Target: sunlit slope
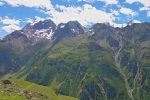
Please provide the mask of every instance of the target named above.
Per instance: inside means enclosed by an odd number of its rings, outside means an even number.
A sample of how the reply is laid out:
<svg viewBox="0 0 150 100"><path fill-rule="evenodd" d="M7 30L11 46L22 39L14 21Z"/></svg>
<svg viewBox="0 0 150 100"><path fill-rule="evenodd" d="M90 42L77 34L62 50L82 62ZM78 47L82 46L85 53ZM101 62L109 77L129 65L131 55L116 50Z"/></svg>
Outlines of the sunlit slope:
<svg viewBox="0 0 150 100"><path fill-rule="evenodd" d="M0 88L1 92L0 93L0 100L27 100L36 100L34 99L39 100L79 100L77 99L72 97L60 95L58 97L53 90L51 88L40 85L38 85L34 83L29 82L20 80L3 80L1 81L0 82Z"/></svg>

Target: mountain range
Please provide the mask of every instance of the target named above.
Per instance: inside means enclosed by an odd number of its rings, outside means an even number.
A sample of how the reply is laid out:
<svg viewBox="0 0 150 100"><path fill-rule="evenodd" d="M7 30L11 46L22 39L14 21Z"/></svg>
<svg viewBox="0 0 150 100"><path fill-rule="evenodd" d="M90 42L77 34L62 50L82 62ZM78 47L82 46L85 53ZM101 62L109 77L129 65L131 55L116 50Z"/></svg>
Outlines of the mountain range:
<svg viewBox="0 0 150 100"><path fill-rule="evenodd" d="M150 33L150 23L131 23L124 27L120 28L116 28L108 24L104 23L100 23L94 24L91 28L87 28L83 26L77 21L71 21L67 23L62 23L57 25L51 20L49 19L32 24L30 23L20 30L17 30L6 36L0 40L0 73L1 79L15 80L22 80L27 81L48 87L49 87L58 95L64 95L73 97L77 98L81 100L150 100ZM49 100L48 98L43 100Z"/></svg>

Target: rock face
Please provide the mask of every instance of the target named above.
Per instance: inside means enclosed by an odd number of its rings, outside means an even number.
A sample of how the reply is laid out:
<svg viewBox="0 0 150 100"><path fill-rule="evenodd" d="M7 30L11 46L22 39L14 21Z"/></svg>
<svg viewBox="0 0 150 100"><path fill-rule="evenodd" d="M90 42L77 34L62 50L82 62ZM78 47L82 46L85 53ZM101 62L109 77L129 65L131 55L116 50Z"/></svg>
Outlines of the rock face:
<svg viewBox="0 0 150 100"><path fill-rule="evenodd" d="M74 37L79 36L85 33L84 31L85 29L79 22L75 21L71 21L65 24L62 23L58 25L58 27L55 33L53 38L57 40L59 40L65 37Z"/></svg>
<svg viewBox="0 0 150 100"><path fill-rule="evenodd" d="M9 35L4 38L5 41L7 41L14 42L12 41L18 42L16 41L21 42L27 42L36 43L42 39L46 39L51 40L54 32L55 32L56 28L56 26L54 22L50 20L44 20L46 21L41 21L32 25L31 23L30 25L30 23L26 25L23 29L16 31Z"/></svg>
<svg viewBox="0 0 150 100"><path fill-rule="evenodd" d="M33 25L29 24L22 29L22 31L32 42L33 40L37 42L38 41L42 39L51 39L53 35L54 31L55 33L56 27L56 26L54 22L50 20L44 20L46 21L41 21L37 23L36 23Z"/></svg>
<svg viewBox="0 0 150 100"><path fill-rule="evenodd" d="M65 28L67 32L65 32L70 34L68 35L75 36L85 33L84 32L84 28L79 22L75 21L71 21L67 23L65 27Z"/></svg>
<svg viewBox="0 0 150 100"><path fill-rule="evenodd" d="M12 82L8 80L3 80L3 82L2 80L3 84L11 84Z"/></svg>
<svg viewBox="0 0 150 100"><path fill-rule="evenodd" d="M51 86L58 94L63 94L79 98L82 100L149 100L150 89L150 70L149 72L150 66L150 55L150 23L135 23L127 26L123 28L114 28L108 24L104 24L100 23L94 25L89 29L82 26L79 22L75 21L71 21L67 23L62 23L57 26L50 20L42 21L33 25L29 24L22 29L14 32L3 39L0 43L0 74L3 75L9 74L11 78L24 79L28 81L33 82L47 86Z"/></svg>
<svg viewBox="0 0 150 100"><path fill-rule="evenodd" d="M45 29L49 29L50 28L54 30L56 29L56 26L54 22L50 20L43 20L45 21L41 21L37 23L32 26L34 30L35 29L38 30Z"/></svg>

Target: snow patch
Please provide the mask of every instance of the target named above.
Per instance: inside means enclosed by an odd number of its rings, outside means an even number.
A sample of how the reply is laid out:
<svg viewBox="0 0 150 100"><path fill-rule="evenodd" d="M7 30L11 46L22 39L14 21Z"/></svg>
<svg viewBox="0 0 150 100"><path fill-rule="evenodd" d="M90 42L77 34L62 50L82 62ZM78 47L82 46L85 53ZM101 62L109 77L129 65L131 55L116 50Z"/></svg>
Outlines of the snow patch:
<svg viewBox="0 0 150 100"><path fill-rule="evenodd" d="M66 25L61 25L60 28L64 28L65 26Z"/></svg>
<svg viewBox="0 0 150 100"><path fill-rule="evenodd" d="M76 32L75 29L71 29L72 32Z"/></svg>
<svg viewBox="0 0 150 100"><path fill-rule="evenodd" d="M90 35L92 36L92 35L96 33L92 30L89 30Z"/></svg>
<svg viewBox="0 0 150 100"><path fill-rule="evenodd" d="M49 29L43 29L41 30L36 30L36 32L32 35L35 36L38 38L44 38L51 39L53 35L53 33L54 33L52 29L51 28L49 33Z"/></svg>
<svg viewBox="0 0 150 100"><path fill-rule="evenodd" d="M52 39L52 37L54 33L52 30L52 28L49 34L48 33L46 38L48 39Z"/></svg>

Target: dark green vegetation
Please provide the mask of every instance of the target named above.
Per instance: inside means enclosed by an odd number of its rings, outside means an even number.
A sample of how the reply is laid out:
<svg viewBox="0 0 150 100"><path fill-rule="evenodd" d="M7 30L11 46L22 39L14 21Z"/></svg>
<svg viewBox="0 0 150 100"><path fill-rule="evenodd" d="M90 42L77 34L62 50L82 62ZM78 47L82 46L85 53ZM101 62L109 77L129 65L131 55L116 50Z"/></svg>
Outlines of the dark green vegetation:
<svg viewBox="0 0 150 100"><path fill-rule="evenodd" d="M16 45L12 44L15 36L11 36L11 39L5 39L0 42L0 74L4 76L2 78L16 79L20 79L25 80L42 85L50 87L54 90L56 94L66 95L78 98L81 100L150 100L150 35L150 23L133 24L124 28L114 28L108 25L104 24L96 24L90 29L86 29L81 26L78 22L68 22L64 28L57 28L54 33L53 40L42 39L37 42L26 39L25 36L18 32L17 41L21 41ZM77 31L71 31L72 28Z"/></svg>

